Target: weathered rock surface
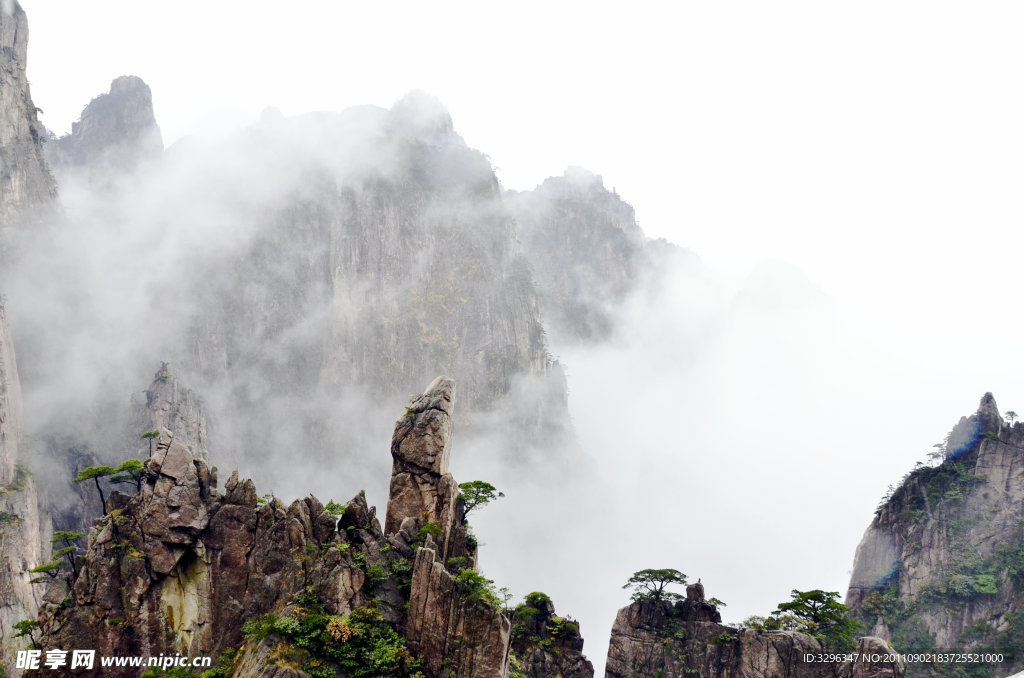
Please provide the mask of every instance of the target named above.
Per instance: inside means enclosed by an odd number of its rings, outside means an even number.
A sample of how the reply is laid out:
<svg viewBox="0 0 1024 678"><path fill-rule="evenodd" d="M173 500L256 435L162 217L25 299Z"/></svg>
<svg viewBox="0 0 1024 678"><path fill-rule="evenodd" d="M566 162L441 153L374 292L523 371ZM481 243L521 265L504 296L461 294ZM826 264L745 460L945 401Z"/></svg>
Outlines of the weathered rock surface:
<svg viewBox="0 0 1024 678"><path fill-rule="evenodd" d="M98 174L112 170L125 172L133 169L141 162L159 157L163 149L162 137L154 115L151 90L143 80L135 76L122 76L112 80L109 92L98 96L85 107L78 122L73 123L71 133L47 143L46 155L51 167L60 174L72 168L87 167Z"/></svg>
<svg viewBox="0 0 1024 678"><path fill-rule="evenodd" d="M38 587L31 584L31 570L43 563L43 542L49 536L49 522L40 517L37 493L33 479L26 468L18 464L18 445L21 432L21 403L20 388L13 344L11 340L4 309L0 303L0 665L10 665L12 653L25 647L25 640L15 638L14 624L36 616L40 600ZM19 675L13 668L9 675Z"/></svg>
<svg viewBox="0 0 1024 678"><path fill-rule="evenodd" d="M217 655L225 649L241 649L232 676L304 676L294 658L307 656L280 638L268 640L288 650L273 650L261 639L243 639L244 622L268 613L302 616L300 597L313 595L325 614L342 617L358 609L373 609L404 636L412 653L422 656L427 678L506 678L509 659L509 622L488 603L462 586L438 554L446 549L470 565L476 551L466 547L464 527L456 525L455 504L435 517L447 519L448 531L413 532L408 518L396 533L386 535L362 492L335 516L311 496L288 505L258 498L254 484L233 473L219 494L217 473L164 428L146 465L145 482L136 497L114 491L106 502L107 514L97 521L89 536L88 549L74 572L51 583L40 618L43 647L86 647L103 654L156 656L160 654ZM458 489L446 471L450 444L450 416L455 385L441 377L427 389L414 421L399 422L396 446L405 470L430 468L436 479ZM128 668L81 675L135 676Z"/></svg>
<svg viewBox="0 0 1024 678"><path fill-rule="evenodd" d="M23 224L36 221L41 215L36 210L47 207L56 196L55 186L44 159L42 142L44 131L37 117L37 110L31 98L26 72L28 30L27 17L17 1L0 3L0 255L4 252L12 230Z"/></svg>
<svg viewBox="0 0 1024 678"><path fill-rule="evenodd" d="M132 406L134 411L127 435L128 440L139 441L142 433L156 430L167 429L174 432L175 441L189 449L194 457L208 461L208 426L204 403L196 393L183 385L167 364L163 363L155 375L152 383L146 391L133 398ZM143 459L150 455L150 444L143 439L137 457Z"/></svg>
<svg viewBox="0 0 1024 678"><path fill-rule="evenodd" d="M61 599L61 584L56 582L46 596L53 602L40 613L45 647L90 647L109 654L213 654L242 645L242 626L247 619L281 608L288 601L312 586L330 614L341 614L369 605L375 595L382 613L396 621L402 616L395 581L378 582L371 591L362 568L386 565L380 549L386 543L372 511L361 494L348 504L339 531L336 519L312 496L285 506L275 499L261 503L252 482L231 474L223 495L217 494L217 473L164 430L147 468L143 492L133 497L115 492L108 500L109 513L100 519L90 535L88 551L71 583L69 597ZM128 670L101 675L135 675Z"/></svg>
<svg viewBox="0 0 1024 678"><path fill-rule="evenodd" d="M584 642L577 621L556 616L554 604L545 595L534 607L525 603L517 608L513 615L512 640L512 650L520 672L528 678L594 678L594 669L590 661L582 654Z"/></svg>
<svg viewBox="0 0 1024 678"><path fill-rule="evenodd" d="M991 394L985 394L976 413L961 419L948 436L944 446L946 460L938 467L920 466L908 474L874 518L858 547L846 602L866 626L876 628L901 652L937 650L1003 651L1011 659L997 670L1004 675L1024 666L1024 531L1024 424L1004 421Z"/></svg>
<svg viewBox="0 0 1024 678"><path fill-rule="evenodd" d="M11 339L4 306L0 302L0 485L9 485L15 478L15 468L18 458L18 443L21 434L22 400L13 343Z"/></svg>
<svg viewBox="0 0 1024 678"><path fill-rule="evenodd" d="M404 528L408 532L416 532L432 522L439 529L438 541L442 563L452 556L453 536L462 524L457 509L459 489L448 470L451 450L452 417L455 390L453 380L439 376L408 407L406 415L396 422L391 448L393 464L385 529L386 534L395 534Z"/></svg>
<svg viewBox="0 0 1024 678"><path fill-rule="evenodd" d="M510 623L504 616L484 601L465 595L432 548L425 547L417 550L411 588L410 605L406 634L410 649L423 658L428 675L450 678L507 678L509 670Z"/></svg>
<svg viewBox="0 0 1024 678"><path fill-rule="evenodd" d="M832 678L851 676L878 678L902 678L906 668L881 639L861 638L858 647L869 648L886 659L870 662L831 664L805 661L805 655L825 652L818 640L802 633L787 631L768 632L724 626L716 609L704 600L703 589L690 585L687 598L673 604L666 602L635 603L619 611L613 625L606 666L606 678L680 678L696 676L708 678Z"/></svg>

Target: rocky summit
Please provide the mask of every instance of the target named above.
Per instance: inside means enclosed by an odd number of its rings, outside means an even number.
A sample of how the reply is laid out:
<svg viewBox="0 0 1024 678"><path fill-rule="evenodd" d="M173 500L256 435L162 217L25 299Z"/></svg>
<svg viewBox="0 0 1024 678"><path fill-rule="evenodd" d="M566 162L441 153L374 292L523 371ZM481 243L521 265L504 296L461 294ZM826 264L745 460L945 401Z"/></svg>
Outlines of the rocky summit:
<svg viewBox="0 0 1024 678"><path fill-rule="evenodd" d="M1005 658L1001 671L1024 667L1024 424L1001 417L992 393L986 393L975 413L960 420L933 454L938 465L920 465L906 475L901 483L880 505L857 550L846 602L863 623L903 652L964 651L999 654Z"/></svg>
<svg viewBox="0 0 1024 678"><path fill-rule="evenodd" d="M606 666L606 678L647 678L653 676L680 678L691 676L726 678L822 678L826 677L847 678L902 678L906 669L905 664L881 638L860 637L855 652L860 656L872 657L868 661L820 662L806 661L805 656L826 654L830 651L818 639L799 632L743 629L722 625L720 615L715 606L705 600L703 586L698 583L688 585L686 598L677 602L661 601L636 602L618 612L612 630Z"/></svg>

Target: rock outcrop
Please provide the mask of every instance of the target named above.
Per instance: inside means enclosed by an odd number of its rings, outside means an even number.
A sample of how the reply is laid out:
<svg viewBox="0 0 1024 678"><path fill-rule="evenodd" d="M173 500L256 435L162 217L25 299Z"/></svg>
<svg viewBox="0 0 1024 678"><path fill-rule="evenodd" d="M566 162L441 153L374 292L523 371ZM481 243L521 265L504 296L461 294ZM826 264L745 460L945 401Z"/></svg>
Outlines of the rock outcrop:
<svg viewBox="0 0 1024 678"><path fill-rule="evenodd" d="M582 653L584 641L577 621L556 615L554 605L550 598L544 594L535 592L527 595L524 603L516 607L512 614L512 641L513 661L519 673L527 678L594 678L594 669L591 663Z"/></svg>
<svg viewBox="0 0 1024 678"><path fill-rule="evenodd" d="M976 413L960 420L947 437L942 449L944 460L936 467L920 465L908 474L876 514L858 547L846 603L868 628L876 628L901 652L949 651L1001 652L1008 662L998 669L1003 675L1024 667L1024 423L1008 423L1001 417L992 394L985 394Z"/></svg>
<svg viewBox="0 0 1024 678"><path fill-rule="evenodd" d="M44 130L37 117L38 110L32 100L26 73L28 30L26 15L18 3L14 1L0 4L0 255L6 249L13 230L23 224L36 222L41 216L38 210L49 205L56 196L55 186L43 156Z"/></svg>
<svg viewBox="0 0 1024 678"><path fill-rule="evenodd" d="M881 678L901 678L905 672L905 665L881 639L862 638L857 646L879 656L878 660L838 663L821 663L805 660L806 656L827 652L817 639L799 632L740 629L722 625L718 610L704 599L703 586L697 584L688 587L686 599L675 602L637 602L619 611L613 625L606 666L606 678L680 678L696 676L700 678L843 678L850 676Z"/></svg>
<svg viewBox="0 0 1024 678"><path fill-rule="evenodd" d="M412 581L409 614L406 633L410 650L422 656L427 675L455 678L506 678L509 674L510 622L485 600L468 589L448 571L433 549L424 547L417 551Z"/></svg>
<svg viewBox="0 0 1024 678"><path fill-rule="evenodd" d="M406 414L396 423L391 448L393 463L385 530L388 535L398 533L415 534L430 523L437 531L437 542L440 546L441 563L455 555L457 533L462 530L461 543L464 549L465 533L458 510L459 488L449 471L454 395L454 382L446 377L438 377L407 407Z"/></svg>
<svg viewBox="0 0 1024 678"><path fill-rule="evenodd" d="M193 391L183 385L167 363L163 363L154 376L153 382L147 390L133 398L133 411L127 437L134 443L143 440L137 456L144 459L152 454L152 442L139 437L146 432L168 429L175 432L175 441L189 449L194 457L208 462L208 424L203 400Z"/></svg>
<svg viewBox="0 0 1024 678"><path fill-rule="evenodd" d="M51 167L59 174L74 168L86 168L98 174L111 171L126 172L135 168L139 163L157 158L163 151L162 137L154 115L151 89L141 78L134 76L121 76L111 82L109 92L98 96L86 106L77 122L73 123L71 133L50 142L46 147L46 155Z"/></svg>
<svg viewBox="0 0 1024 678"><path fill-rule="evenodd" d="M41 614L44 647L89 647L112 655L213 654L243 645L243 623L262 614L283 610L296 596L313 589L327 613L342 615L377 600L379 607L395 620L401 617L397 581L387 577L367 585L367 571L386 571L381 548L386 542L363 494L348 503L341 521L311 496L284 506L278 499L261 500L252 482L231 474L223 495L217 493L217 473L163 430L153 457L147 463L143 490L133 498L116 491L107 500L108 513L98 520L90 535L87 552L66 582L58 580L46 591L49 604ZM130 669L90 675L134 676Z"/></svg>
<svg viewBox="0 0 1024 678"><path fill-rule="evenodd" d="M225 650L235 651L233 677L304 676L303 667L350 666L344 661L369 661L349 638L390 638L393 675L405 675L404 668L420 667L427 678L508 678L510 625L492 603L479 575L469 565L475 558L457 514L457 486L446 470L451 441L450 416L455 385L441 377L431 384L413 416L398 421L394 440L401 459L425 464L435 475L418 479L426 497L438 495L438 487L454 493L435 512L402 517L399 530L386 535L362 492L342 509L331 504L330 511L311 496L286 506L274 498L259 498L254 484L233 474L218 494L218 473L164 428L147 463L141 489L134 497L115 491L106 500L107 513L92 527L85 556L49 586L40 618L43 648L87 647L108 655L218 655ZM317 647L299 637L304 624L323 624L332 641ZM130 668L98 670L80 675L135 676ZM404 516L408 497L400 492L388 516Z"/></svg>

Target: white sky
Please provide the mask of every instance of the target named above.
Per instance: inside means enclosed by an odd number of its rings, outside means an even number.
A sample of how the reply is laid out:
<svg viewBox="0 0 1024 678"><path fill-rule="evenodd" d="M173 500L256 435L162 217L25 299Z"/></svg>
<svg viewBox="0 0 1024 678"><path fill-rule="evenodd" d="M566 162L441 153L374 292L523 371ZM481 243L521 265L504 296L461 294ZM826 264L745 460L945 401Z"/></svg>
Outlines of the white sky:
<svg viewBox="0 0 1024 678"><path fill-rule="evenodd" d="M150 84L166 144L189 134L229 130L253 121L267 105L288 114L368 103L388 106L410 89L423 89L441 98L467 142L490 155L506 188L526 189L574 164L588 167L634 206L644 231L692 249L721 277L735 286L763 261L794 267L826 295L833 312L843 360L822 398L837 394L832 441L843 453L820 459L821 483L862 485L849 522L823 542L837 549L824 583L795 580L765 595L776 603L793 587L843 589L853 550L878 497L990 389L1004 409L1024 408L1020 258L1024 248L1024 39L1024 5L1014 2L789 2L645 3L544 3L202 2L22 0L31 24L29 77L46 126L65 133L84 105L120 74L137 74ZM762 600L747 610L739 600L708 590L730 602L729 619L770 610ZM594 378L583 355L569 389L578 395ZM599 664L607 636L587 627L588 654ZM771 420L768 413L737 413L736 425ZM637 567L680 567L686 564L638 562ZM755 558L728 575L760 567Z"/></svg>

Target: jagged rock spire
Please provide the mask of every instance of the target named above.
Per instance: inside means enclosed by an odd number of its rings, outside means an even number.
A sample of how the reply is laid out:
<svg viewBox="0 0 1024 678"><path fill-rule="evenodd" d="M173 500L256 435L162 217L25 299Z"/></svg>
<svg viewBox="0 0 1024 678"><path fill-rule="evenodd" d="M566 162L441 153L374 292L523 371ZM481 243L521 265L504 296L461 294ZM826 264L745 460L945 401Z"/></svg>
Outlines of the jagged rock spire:
<svg viewBox="0 0 1024 678"><path fill-rule="evenodd" d="M992 428L998 430L1002 420L994 397L991 392L987 392L981 399L978 410L978 414L985 424L990 424L985 429Z"/></svg>
<svg viewBox="0 0 1024 678"><path fill-rule="evenodd" d="M448 555L446 546L458 522L456 507L459 491L453 477L448 473L451 443L455 386L451 378L437 377L407 408L405 415L396 422L391 447L393 466L385 528L385 534L392 534L402 529L405 521L416 521L418 529L427 523L436 523L442 531L437 540L443 555Z"/></svg>

